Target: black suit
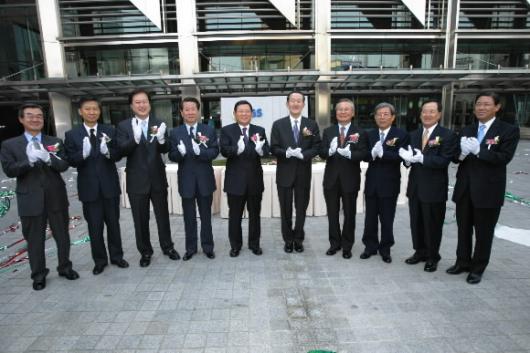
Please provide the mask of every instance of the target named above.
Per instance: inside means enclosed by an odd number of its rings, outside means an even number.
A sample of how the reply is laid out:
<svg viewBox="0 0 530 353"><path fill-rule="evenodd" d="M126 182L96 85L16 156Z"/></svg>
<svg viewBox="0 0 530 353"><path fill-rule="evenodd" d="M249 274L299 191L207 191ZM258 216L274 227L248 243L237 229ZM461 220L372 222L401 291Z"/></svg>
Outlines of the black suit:
<svg viewBox="0 0 530 353"><path fill-rule="evenodd" d="M448 167L455 153L457 146L456 136L452 131L441 126L437 125L430 135L429 140L422 152L424 156L423 164L419 163L413 163L410 171L407 190L407 196L409 200L410 224L413 244L416 254L419 258L424 258L431 262L437 263L441 258L439 252L445 215L448 189ZM410 143L413 149L422 149L422 142L423 126L410 134Z"/></svg>
<svg viewBox="0 0 530 353"><path fill-rule="evenodd" d="M397 200L400 191L401 171L400 169L402 160L399 155L399 150L401 147L406 148L409 144L409 137L406 132L396 127L392 126L385 137L383 144L383 156L373 159L370 153L367 161L369 165L366 172L364 193L365 195L365 222L363 238L363 242L365 246L365 252L369 254L375 254L379 251L382 256L390 256L390 249L394 244L393 226L396 208ZM380 139L380 131L377 127L368 133L369 141L369 152L375 145ZM378 235L378 219L381 224L381 237L379 242Z"/></svg>
<svg viewBox="0 0 530 353"><path fill-rule="evenodd" d="M108 259L103 235L104 225L107 226L108 249L111 262L117 262L123 259L123 254L119 218L120 210L119 197L121 193L118 174L115 163L120 157L117 145L115 128L109 125L97 124L97 131L96 135L97 145L93 146L90 154L85 160L83 156L83 140L90 135L83 124L67 132L65 136L65 145L67 157L71 166L76 167L78 171L77 184L79 200L83 203L83 213L88 225L92 255L96 265L108 265ZM104 133L111 139L107 144L109 151L109 157L100 154L100 144Z"/></svg>
<svg viewBox="0 0 530 353"><path fill-rule="evenodd" d="M149 256L153 254L153 250L150 239L149 222L150 215L149 202L152 203L157 224L160 246L164 253L174 248L171 237L167 196L167 190L168 186L162 154L167 153L169 149L166 132L166 140L164 144L159 144L156 138L151 142L149 132L153 126L159 126L163 122L150 115L149 119L147 139L142 135L139 145L135 142L132 127L133 117L120 122L117 129L117 140L120 154L127 157L126 168L126 176L127 192L131 206L136 239L137 248L141 255Z"/></svg>
<svg viewBox="0 0 530 353"><path fill-rule="evenodd" d="M323 182L324 195L326 203L329 228L329 234L330 248L335 250L342 249L346 252L350 252L355 240L355 231L356 201L358 192L360 188L360 183L361 173L360 162L365 159L368 152L368 137L365 131L351 125L346 133L344 145L338 144L339 148L344 147L349 145L351 152L351 160L345 157L336 152L329 157L329 149L331 141L336 137L339 142L339 125L333 125L324 130L320 154L320 157L326 160ZM340 204L341 200L343 205L344 221L342 232L339 223ZM347 142L350 136L355 136L358 134L357 142Z"/></svg>
<svg viewBox="0 0 530 353"><path fill-rule="evenodd" d="M457 157L454 162L460 163L457 173L456 183L452 199L456 204L456 216L458 228L457 264L463 267L469 267L473 273L482 274L489 262L495 226L499 217L501 208L504 202L504 196L506 188L506 166L513 158L520 137L519 128L496 118L488 130L480 146L480 151L478 155L470 154L461 162ZM464 128L460 136L476 137L479 124L475 123ZM473 256L472 249L473 228L476 239Z"/></svg>
<svg viewBox="0 0 530 353"><path fill-rule="evenodd" d="M263 173L261 162L261 156L255 150L255 144L252 139L255 134L259 134L261 139L266 139L265 129L249 123L247 133L248 141L242 154L237 154L238 144L242 131L239 124L235 123L221 128L220 145L221 154L227 158L224 183L224 190L227 194L229 210L229 238L232 249L239 250L242 246L242 232L241 223L243 211L246 203L249 216L249 228L248 243L250 249L260 249L260 218L262 194L264 190ZM263 146L263 156L266 157L269 153L269 148L267 140Z"/></svg>
<svg viewBox="0 0 530 353"><path fill-rule="evenodd" d="M304 227L306 212L309 201L312 170L312 160L319 152L321 141L319 129L316 122L304 117L299 118L300 122L298 140L297 144L294 138L290 118L288 116L274 121L271 132L271 152L277 159L276 179L281 213L282 233L285 243L296 242L300 244L304 241ZM294 149L300 147L304 156L303 161L295 157L286 158L286 150L290 147ZM292 227L292 214L293 192L296 211L296 219L294 231ZM304 136L303 129L307 128L308 135Z"/></svg>
<svg viewBox="0 0 530 353"><path fill-rule="evenodd" d="M44 279L47 273L45 261L45 235L47 222L48 221L58 248L58 265L57 269L59 273L65 273L71 270L72 264L69 259L70 247L68 201L65 184L60 174L68 169L68 164L66 160L62 141L55 137L42 135L42 144L45 148L52 145L59 144L59 148L57 154L58 158L52 155L49 165L38 160L32 167L26 155L27 140L24 134L4 141L0 153L0 157L3 169L7 177L17 177L16 193L17 197L18 211L21 221L23 235L27 242L28 248L28 254L31 270L31 278L37 281Z"/></svg>

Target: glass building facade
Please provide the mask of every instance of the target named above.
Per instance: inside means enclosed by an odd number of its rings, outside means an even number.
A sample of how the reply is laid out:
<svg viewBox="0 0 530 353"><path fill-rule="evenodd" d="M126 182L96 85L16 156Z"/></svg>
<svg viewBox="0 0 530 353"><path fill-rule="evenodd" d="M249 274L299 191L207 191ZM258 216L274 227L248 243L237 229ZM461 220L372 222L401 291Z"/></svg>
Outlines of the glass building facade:
<svg viewBox="0 0 530 353"><path fill-rule="evenodd" d="M215 116L219 110L220 98L225 96L284 95L293 88L307 93L310 113L323 126L334 121L334 103L345 97L354 99L358 115L354 123L367 128L373 126L372 108L380 101L392 102L398 110L397 124L409 130L417 127L419 107L426 98L439 98L444 104L444 124L458 129L472 119L472 101L476 93L485 89L495 90L503 96L503 119L515 121L523 127L523 135L530 127L530 3L526 0L419 0L408 6L402 0L284 0L294 6L292 12L270 0L152 0L149 10L160 6L158 11L146 13L127 0L0 0L0 76L0 113L13 115L14 107L24 100L38 101L50 109L50 131L61 135L62 129L53 130L53 126L66 126L78 123L76 103L81 95L90 94L102 97L104 122L115 124L130 115L126 94L138 86L152 90L155 113L173 126L179 123L178 101L182 95L195 95L203 101L203 117Z"/></svg>

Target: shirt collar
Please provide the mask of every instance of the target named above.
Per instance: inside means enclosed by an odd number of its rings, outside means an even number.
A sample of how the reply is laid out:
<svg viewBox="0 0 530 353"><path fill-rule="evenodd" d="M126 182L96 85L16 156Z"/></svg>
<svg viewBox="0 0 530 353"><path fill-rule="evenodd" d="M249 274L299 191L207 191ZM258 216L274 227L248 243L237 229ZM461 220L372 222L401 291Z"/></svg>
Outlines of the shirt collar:
<svg viewBox="0 0 530 353"><path fill-rule="evenodd" d="M90 130L93 129L94 129L94 134L97 135L97 129L98 125L97 123L92 127L87 126L84 122L83 125L84 126L86 130L88 135L90 136Z"/></svg>
<svg viewBox="0 0 530 353"><path fill-rule="evenodd" d="M424 129L428 131L428 135L430 136L430 135L437 126L439 124L437 123L435 124L429 128L422 127L424 128Z"/></svg>
<svg viewBox="0 0 530 353"><path fill-rule="evenodd" d="M244 128L248 129L246 131L248 135L248 133L250 128L250 124L246 125L246 126L239 124L238 125L240 128L242 132Z"/></svg>
<svg viewBox="0 0 530 353"><path fill-rule="evenodd" d="M340 132L340 130L343 125L345 128L345 133L347 133L348 132L351 125L351 122L345 125L338 124L339 134Z"/></svg>
<svg viewBox="0 0 530 353"><path fill-rule="evenodd" d="M143 122L141 121L145 121L147 122L147 126L149 126L149 117L148 115L145 119L141 119L136 116L135 115L135 119L137 119L137 123L140 124Z"/></svg>
<svg viewBox="0 0 530 353"><path fill-rule="evenodd" d="M479 122L479 128L481 125L485 125L486 127L486 131L490 128L494 121L495 121L496 117L494 117L485 123L483 123Z"/></svg>
<svg viewBox="0 0 530 353"><path fill-rule="evenodd" d="M33 137L36 137L39 142L42 143L42 133L37 134L36 136L32 136L32 135L25 131L24 134L25 137L27 141L28 142L32 141Z"/></svg>
<svg viewBox="0 0 530 353"><path fill-rule="evenodd" d="M193 126L194 131L193 131L195 135L197 132L197 127L198 123L196 122L195 124L191 125L185 124L188 134L190 133L190 128L192 128Z"/></svg>
<svg viewBox="0 0 530 353"><path fill-rule="evenodd" d="M295 118L291 115L289 115L290 121L292 126L294 126L295 121L299 122L298 123L298 127L300 127L301 122L302 118L301 114L298 118Z"/></svg>
<svg viewBox="0 0 530 353"><path fill-rule="evenodd" d="M389 131L391 128L391 127L390 125L387 129L383 130L377 129L379 130L379 134L383 133L386 139L387 134L388 136Z"/></svg>

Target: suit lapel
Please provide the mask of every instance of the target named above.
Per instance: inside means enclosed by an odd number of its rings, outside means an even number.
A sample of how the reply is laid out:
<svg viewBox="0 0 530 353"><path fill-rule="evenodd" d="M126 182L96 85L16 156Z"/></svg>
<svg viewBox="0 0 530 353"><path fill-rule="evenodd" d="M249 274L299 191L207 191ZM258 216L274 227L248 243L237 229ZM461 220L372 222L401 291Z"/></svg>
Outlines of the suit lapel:
<svg viewBox="0 0 530 353"><path fill-rule="evenodd" d="M284 121L284 129L287 133L288 137L288 141L287 145L289 146L296 145L296 141L294 140L293 131L291 123L290 118L291 117L287 116Z"/></svg>
<svg viewBox="0 0 530 353"><path fill-rule="evenodd" d="M499 135L498 130L499 126L498 119L497 117L490 127L484 137L481 143L482 144L486 144L486 141L490 139L493 139L494 137Z"/></svg>

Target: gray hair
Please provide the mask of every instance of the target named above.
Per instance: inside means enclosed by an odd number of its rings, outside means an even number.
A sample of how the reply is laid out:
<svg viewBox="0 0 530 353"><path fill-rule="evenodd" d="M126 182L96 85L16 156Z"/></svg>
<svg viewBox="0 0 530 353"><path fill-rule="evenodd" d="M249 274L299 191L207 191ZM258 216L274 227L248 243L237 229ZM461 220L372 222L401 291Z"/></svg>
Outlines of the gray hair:
<svg viewBox="0 0 530 353"><path fill-rule="evenodd" d="M378 110L385 108L389 108L391 115L396 115L396 111L394 106L392 104L385 102L384 102L377 104L376 107L375 106L373 114L375 115L376 114Z"/></svg>
<svg viewBox="0 0 530 353"><path fill-rule="evenodd" d="M335 108L341 103L347 103L351 106L353 111L355 111L355 105L353 101L347 98L342 98L336 103Z"/></svg>

